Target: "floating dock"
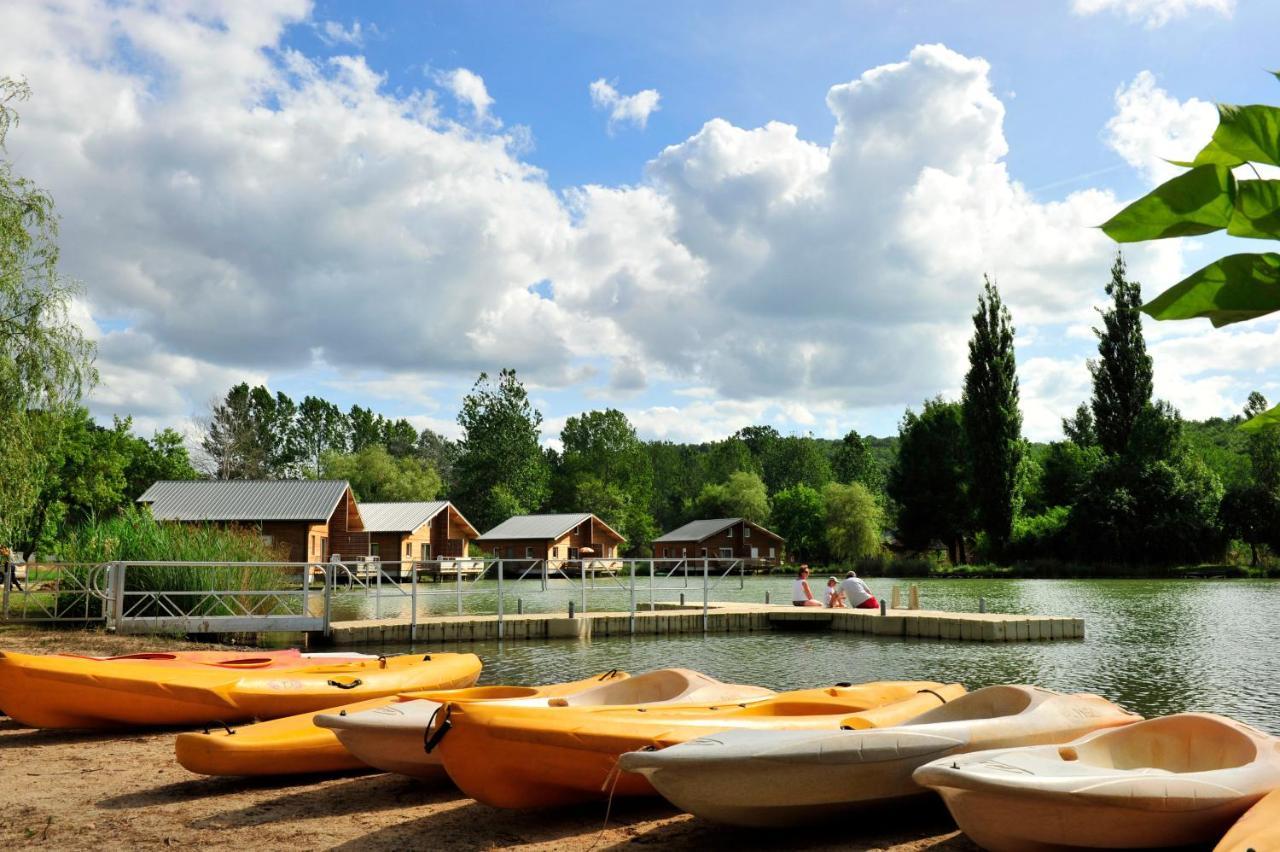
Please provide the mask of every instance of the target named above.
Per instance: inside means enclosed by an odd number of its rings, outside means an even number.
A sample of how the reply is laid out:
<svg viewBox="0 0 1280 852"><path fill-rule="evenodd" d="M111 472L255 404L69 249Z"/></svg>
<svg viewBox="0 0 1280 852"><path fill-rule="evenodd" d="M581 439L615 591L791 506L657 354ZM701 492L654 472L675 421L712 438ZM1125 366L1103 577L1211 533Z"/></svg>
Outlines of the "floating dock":
<svg viewBox="0 0 1280 852"><path fill-rule="evenodd" d="M500 621L497 615L434 616L418 619L415 625L407 618L332 622L329 642L336 645L379 645L415 642L433 645L497 640L529 640L708 633L741 633L788 630L848 632L868 635L956 641L1001 642L1084 639L1085 631L1083 618L985 613L962 613L926 610L890 609L882 616L879 611L806 608L757 604L709 602L705 612L702 604L656 604L654 609L629 612L578 612L572 617L558 613L506 615Z"/></svg>

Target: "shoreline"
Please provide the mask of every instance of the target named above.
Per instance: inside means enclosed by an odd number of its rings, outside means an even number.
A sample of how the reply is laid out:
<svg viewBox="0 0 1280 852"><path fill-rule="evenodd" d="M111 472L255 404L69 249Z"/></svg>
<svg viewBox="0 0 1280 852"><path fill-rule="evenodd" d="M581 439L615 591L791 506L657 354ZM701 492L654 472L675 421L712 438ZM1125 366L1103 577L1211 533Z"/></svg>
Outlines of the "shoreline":
<svg viewBox="0 0 1280 852"><path fill-rule="evenodd" d="M833 815L830 827L772 832L727 829L681 813L660 799L622 799L615 801L604 829L605 803L536 811L503 811L480 805L446 783L434 784L377 772L245 779L204 777L188 773L173 760L173 731L117 732L40 731L21 727L0 716L0 843L8 848L119 849L154 846L245 849L264 848L399 850L430 844L431 848L618 849L642 846L684 849L770 848L902 852L973 852L978 848L958 832L939 800L923 799L906 808L857 816ZM0 648L33 653L133 653L144 649L217 647L164 637L114 636L103 632L0 628ZM855 834L845 828L855 824L868 826Z"/></svg>

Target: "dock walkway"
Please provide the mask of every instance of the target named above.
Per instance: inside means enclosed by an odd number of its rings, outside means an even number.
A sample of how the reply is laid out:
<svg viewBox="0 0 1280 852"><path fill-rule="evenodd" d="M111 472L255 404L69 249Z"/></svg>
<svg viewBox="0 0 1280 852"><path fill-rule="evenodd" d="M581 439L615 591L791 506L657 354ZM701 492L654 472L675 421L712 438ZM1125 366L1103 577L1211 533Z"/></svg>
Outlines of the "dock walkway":
<svg viewBox="0 0 1280 852"><path fill-rule="evenodd" d="M893 609L882 616L878 611L805 608L747 603L709 602L705 616L705 631L715 633L761 632L775 630L837 631L889 637L905 637L954 641L1011 642L1085 638L1083 618L987 613L962 613L927 610ZM417 642L435 645L478 641L608 637L631 635L662 635L704 633L704 613L702 603L685 605L658 603L653 610L637 611L634 616L626 612L586 612L570 617L557 613L504 615L500 623L497 615L432 616L418 619L416 625L407 618L333 622L329 639L335 645L375 645Z"/></svg>

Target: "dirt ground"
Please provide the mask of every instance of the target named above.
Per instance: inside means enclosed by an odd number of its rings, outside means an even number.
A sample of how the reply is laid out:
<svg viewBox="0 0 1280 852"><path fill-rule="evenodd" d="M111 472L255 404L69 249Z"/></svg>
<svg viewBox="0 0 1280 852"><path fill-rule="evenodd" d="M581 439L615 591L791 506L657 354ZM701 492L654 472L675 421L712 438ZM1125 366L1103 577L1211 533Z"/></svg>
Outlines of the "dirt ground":
<svg viewBox="0 0 1280 852"><path fill-rule="evenodd" d="M445 784L433 785L398 776L374 773L268 779L211 779L190 774L173 761L173 732L103 734L30 730L0 716L0 848L104 849L174 847L259 849L266 848L360 850L529 848L582 850L630 848L715 849L765 848L920 851L977 849L957 832L940 804L927 802L908 809L867 814L856 821L837 817L830 826L799 832L734 831L714 826L678 812L659 800L615 802L606 829L604 804L536 812L501 811L476 803ZM153 648L210 647L89 632L53 632L0 629L0 648L28 652L128 653Z"/></svg>

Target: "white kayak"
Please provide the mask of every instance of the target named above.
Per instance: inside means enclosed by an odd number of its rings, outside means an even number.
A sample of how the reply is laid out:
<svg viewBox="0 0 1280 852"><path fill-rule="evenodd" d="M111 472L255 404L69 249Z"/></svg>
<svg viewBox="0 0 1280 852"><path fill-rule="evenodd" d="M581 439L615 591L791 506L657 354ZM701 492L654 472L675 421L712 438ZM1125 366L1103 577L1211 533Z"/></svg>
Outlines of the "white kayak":
<svg viewBox="0 0 1280 852"><path fill-rule="evenodd" d="M414 777L432 779L445 777L439 752L427 753L424 749L425 733L441 704L432 700L416 699L346 715L320 714L314 717L315 725L333 730L346 749L360 761L381 770ZM485 700L479 703L532 707L608 707L659 704L713 704L724 701L742 703L771 697L774 691L760 687L725 683L698 672L685 669L660 669L622 680L613 681L572 694L551 697L541 696Z"/></svg>
<svg viewBox="0 0 1280 852"><path fill-rule="evenodd" d="M1150 720L1119 729L1097 732L1062 745L986 751L933 762L916 771L916 782L939 791L960 828L977 844L994 852L1163 847L1216 842L1242 814L1270 790L1280 787L1280 740L1227 718L1209 714L1187 713Z"/></svg>
<svg viewBox="0 0 1280 852"><path fill-rule="evenodd" d="M1062 742L1099 728L1130 724L1141 718L1095 695L1062 695L1028 686L993 686L963 695L900 726L859 730L729 730L656 751L623 753L618 763L621 770L643 774L666 799L685 811L716 822L746 826L779 826L810 823L830 816L835 811L900 799L926 792L911 780L914 769L939 757L983 748Z"/></svg>

